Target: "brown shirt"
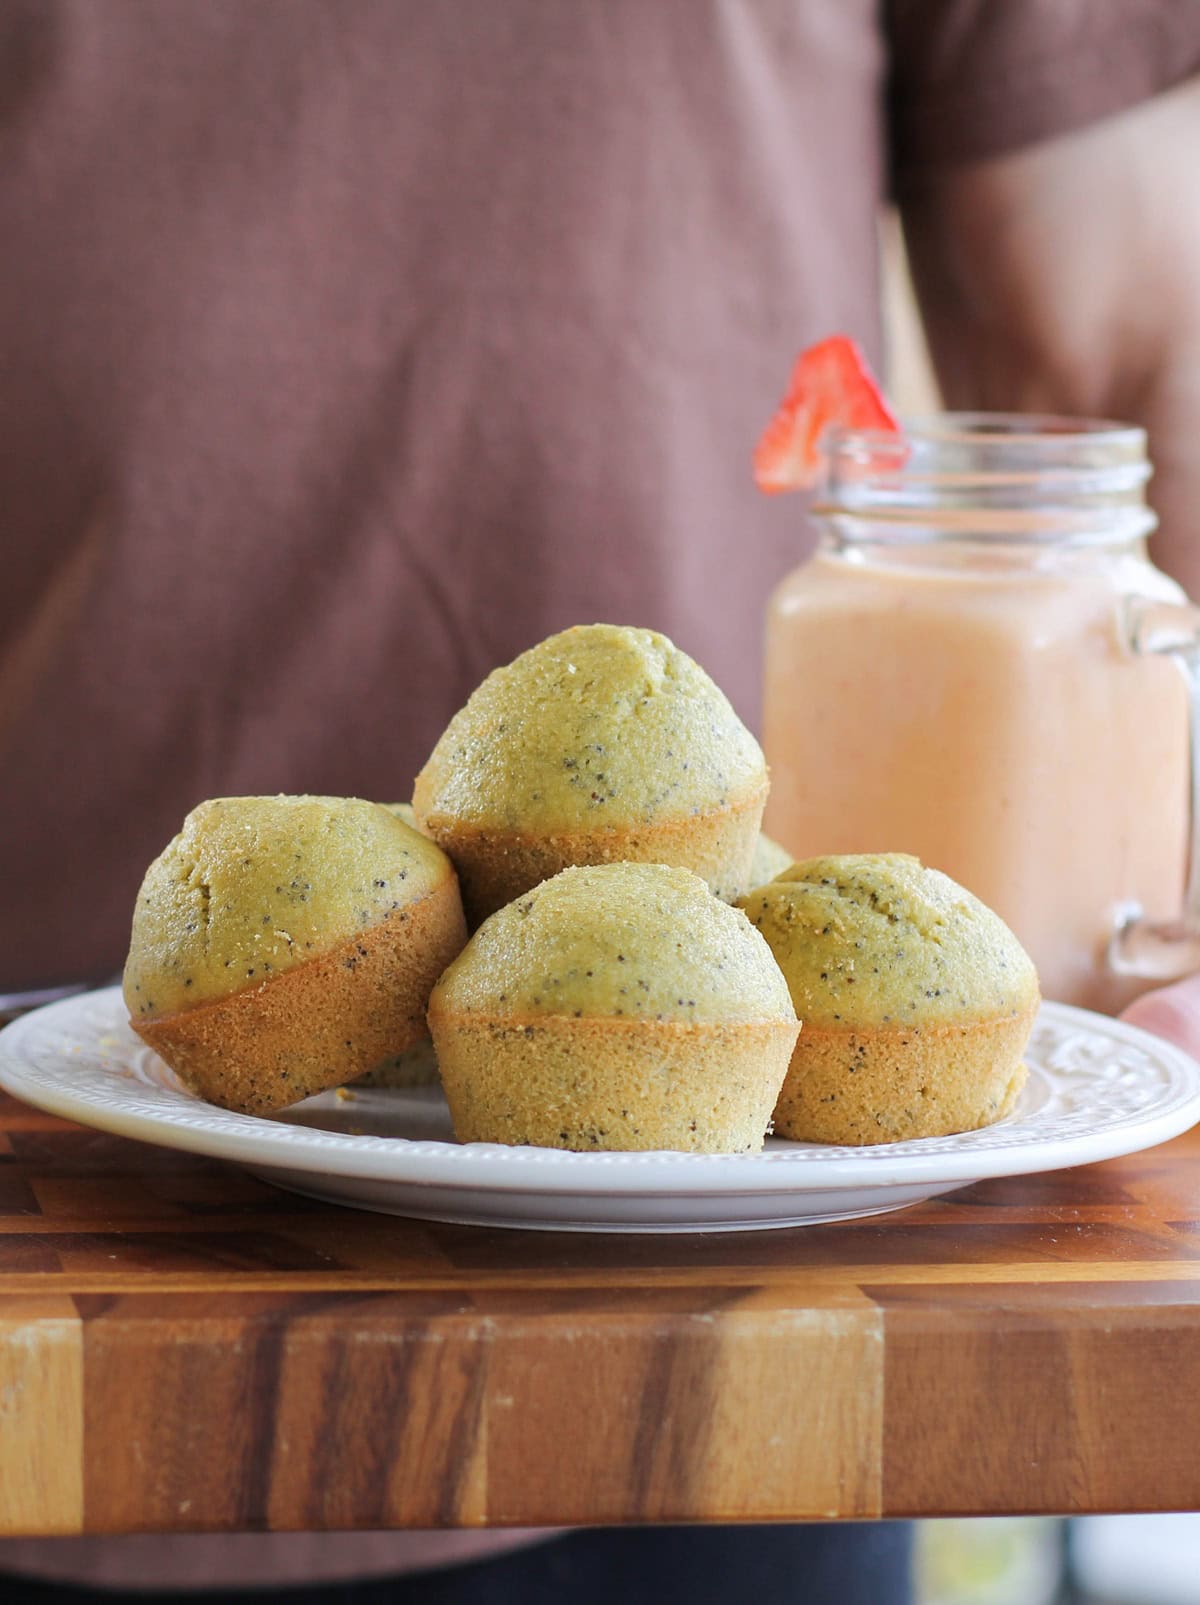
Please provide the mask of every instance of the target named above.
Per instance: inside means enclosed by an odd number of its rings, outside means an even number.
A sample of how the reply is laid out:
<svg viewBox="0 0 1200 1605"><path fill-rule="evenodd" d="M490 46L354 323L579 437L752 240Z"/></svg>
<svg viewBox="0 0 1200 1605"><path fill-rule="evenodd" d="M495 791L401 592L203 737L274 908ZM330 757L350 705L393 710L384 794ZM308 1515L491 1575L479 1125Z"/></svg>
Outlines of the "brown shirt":
<svg viewBox="0 0 1200 1605"><path fill-rule="evenodd" d="M889 159L901 170L990 153L1116 108L1186 75L1200 60L1198 8L1165 0L899 0L881 13L874 0L336 0L8 0L0 14L0 775L0 989L105 974L120 965L139 874L195 801L212 794L301 790L402 798L445 722L483 673L556 628L594 618L659 627L701 660L751 721L757 717L760 616L768 588L804 551L800 509L762 500L751 486L747 455L800 344L840 328L880 355L875 222Z"/></svg>
<svg viewBox="0 0 1200 1605"><path fill-rule="evenodd" d="M801 510L756 495L747 458L798 346L839 329L880 357L875 217L887 182L1057 134L1171 85L1200 66L1200 7L1167 0L335 0L3 0L0 35L0 990L107 974L121 964L139 875L196 801L212 794L307 790L401 799L448 717L484 673L556 628L597 619L663 628L709 669L752 723L757 715L761 613L768 588L805 550Z"/></svg>

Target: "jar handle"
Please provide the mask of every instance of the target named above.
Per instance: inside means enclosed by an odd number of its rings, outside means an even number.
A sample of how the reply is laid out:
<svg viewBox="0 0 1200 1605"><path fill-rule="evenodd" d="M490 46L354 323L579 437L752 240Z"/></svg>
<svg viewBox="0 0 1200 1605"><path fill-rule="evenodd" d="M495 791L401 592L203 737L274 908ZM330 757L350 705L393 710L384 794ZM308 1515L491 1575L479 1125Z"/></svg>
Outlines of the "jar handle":
<svg viewBox="0 0 1200 1605"><path fill-rule="evenodd" d="M1182 911L1176 919L1149 920L1140 906L1132 902L1119 908L1109 950L1109 965L1117 974L1166 982L1200 970L1200 609L1189 604L1157 601L1136 597L1127 600L1124 623L1126 647L1137 656L1157 655L1171 658L1182 672L1189 696L1188 860Z"/></svg>

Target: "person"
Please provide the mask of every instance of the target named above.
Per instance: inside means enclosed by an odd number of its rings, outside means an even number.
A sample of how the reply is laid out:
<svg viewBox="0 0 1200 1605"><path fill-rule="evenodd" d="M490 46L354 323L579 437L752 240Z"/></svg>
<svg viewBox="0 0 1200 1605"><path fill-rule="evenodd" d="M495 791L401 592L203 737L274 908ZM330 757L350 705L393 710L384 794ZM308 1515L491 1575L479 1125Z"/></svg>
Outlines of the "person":
<svg viewBox="0 0 1200 1605"><path fill-rule="evenodd" d="M1196 544L1200 227L1191 157L1200 142L1200 9L1157 0L760 0L698 6L694 0L463 0L433 7L419 0L3 0L0 15L0 499L7 527L0 604L0 987L7 991L106 978L120 965L140 872L196 800L209 795L293 790L400 799L450 714L487 671L553 630L598 618L660 627L699 660L754 722L764 595L812 537L753 492L747 458L797 348L839 329L881 356L876 216L889 192L901 204L937 367L949 403L1121 415L1152 428L1165 565L1200 586ZM466 1561L442 1534L16 1543L0 1550L12 1599L97 1587L171 1590L347 1582L403 1600L650 1598L668 1574L693 1599L905 1599L906 1529L814 1528L570 1535L516 1550L513 1535L474 1535L508 1552Z"/></svg>

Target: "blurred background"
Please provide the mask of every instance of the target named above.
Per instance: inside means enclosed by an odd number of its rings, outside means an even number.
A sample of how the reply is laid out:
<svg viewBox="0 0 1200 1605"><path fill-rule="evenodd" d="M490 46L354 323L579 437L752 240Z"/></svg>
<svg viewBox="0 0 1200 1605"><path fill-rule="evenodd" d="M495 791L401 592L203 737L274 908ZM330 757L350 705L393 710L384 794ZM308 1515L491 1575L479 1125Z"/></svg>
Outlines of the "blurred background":
<svg viewBox="0 0 1200 1605"><path fill-rule="evenodd" d="M904 248L903 233L896 212L887 212L881 222L881 249L883 264L883 303L888 356L887 386L889 395L902 414L911 415L936 411L941 404L914 297Z"/></svg>

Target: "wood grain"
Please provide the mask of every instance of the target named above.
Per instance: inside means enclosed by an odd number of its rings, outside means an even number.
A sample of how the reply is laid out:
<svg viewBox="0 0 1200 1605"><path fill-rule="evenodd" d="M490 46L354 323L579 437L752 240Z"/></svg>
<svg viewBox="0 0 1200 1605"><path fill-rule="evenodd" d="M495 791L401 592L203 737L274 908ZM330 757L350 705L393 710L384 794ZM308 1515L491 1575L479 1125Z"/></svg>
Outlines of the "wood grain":
<svg viewBox="0 0 1200 1605"><path fill-rule="evenodd" d="M940 1286L935 1296L914 1287L870 1289L887 1311L886 1383L889 1401L884 1449L886 1507L894 1513L921 1512L933 1498L945 1513L1024 1511L1035 1488L1037 1509L1092 1512L1197 1508L1200 1503L1200 1458L1186 1446L1200 1444L1200 1278L1178 1284L1082 1282L1057 1287L1049 1320L1038 1285ZM996 1401L1005 1402L1002 1431L994 1419Z"/></svg>
<svg viewBox="0 0 1200 1605"><path fill-rule="evenodd" d="M660 1238L528 1233L412 1222L309 1203L223 1166L81 1130L0 1098L0 1533L356 1528L1200 1508L1200 1134L1100 1167L980 1185L889 1217L787 1231Z"/></svg>
<svg viewBox="0 0 1200 1605"><path fill-rule="evenodd" d="M64 1534L79 1533L83 1525L83 1471L84 1457L82 1325L73 1301L65 1295L0 1298L0 1536L30 1532Z"/></svg>

